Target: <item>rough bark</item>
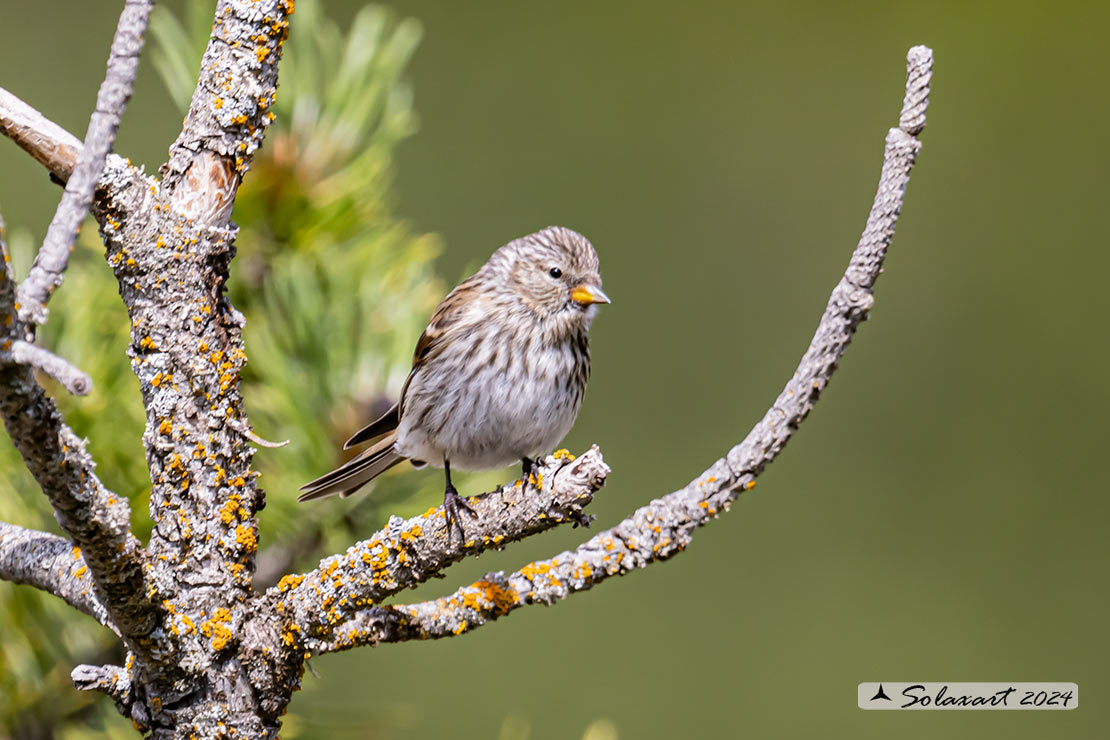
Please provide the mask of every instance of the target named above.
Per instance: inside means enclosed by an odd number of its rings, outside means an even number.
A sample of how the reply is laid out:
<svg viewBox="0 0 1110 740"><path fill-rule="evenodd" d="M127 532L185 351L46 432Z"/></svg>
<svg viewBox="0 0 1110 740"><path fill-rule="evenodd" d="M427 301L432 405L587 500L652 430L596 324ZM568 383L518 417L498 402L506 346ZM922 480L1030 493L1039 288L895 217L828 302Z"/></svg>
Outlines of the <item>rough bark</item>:
<svg viewBox="0 0 1110 740"><path fill-rule="evenodd" d="M890 131L879 188L863 235L796 371L767 414L740 443L686 487L649 503L624 521L570 551L506 574L495 572L443 599L384 607L382 601L467 557L564 523L586 521L584 512L609 471L596 447L576 459L563 451L542 460L535 481L518 481L471 500L478 514L466 520L466 540L448 537L441 507L405 521L395 517L379 532L303 574L288 574L264 593L252 588L259 535L255 516L266 501L251 469L253 435L242 402L238 376L245 360L241 316L224 296L236 229L229 219L236 193L269 124L281 50L293 8L289 0L220 0L190 109L158 179L146 176L119 158L98 153L93 208L132 326L130 354L147 413L144 441L152 484L150 514L155 528L145 549L128 532L128 504L106 490L94 474L92 462L33 376L34 366L65 379L79 391L82 381L65 362L24 341L27 326L15 309L15 287L7 276L0 282L0 312L8 317L0 362L0 406L11 435L71 540L0 523L0 577L48 590L117 631L130 652L125 666L77 666L72 675L77 688L105 692L139 729L157 737L274 737L309 656L363 645L458 635L530 603L547 603L678 553L688 544L694 529L719 515L781 451L826 386L852 335L873 304L872 290L890 241L924 124L932 57L925 47L912 48L901 126ZM0 89L0 129L60 178L73 180L95 153ZM134 1L124 15L147 4Z"/></svg>

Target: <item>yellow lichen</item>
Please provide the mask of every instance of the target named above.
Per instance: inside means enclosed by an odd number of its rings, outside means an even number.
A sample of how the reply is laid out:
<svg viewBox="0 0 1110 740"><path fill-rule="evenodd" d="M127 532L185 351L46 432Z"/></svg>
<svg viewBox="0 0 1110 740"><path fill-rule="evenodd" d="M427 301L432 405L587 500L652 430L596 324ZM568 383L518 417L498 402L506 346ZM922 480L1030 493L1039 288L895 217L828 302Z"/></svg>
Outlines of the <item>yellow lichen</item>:
<svg viewBox="0 0 1110 740"><path fill-rule="evenodd" d="M241 503L241 496L238 494L232 494L221 508L220 511L221 520L225 525L229 525L235 521L236 515Z"/></svg>
<svg viewBox="0 0 1110 740"><path fill-rule="evenodd" d="M227 624L231 619L231 612L224 607L216 608L214 616L202 623L201 630L204 635L211 638L211 647L217 651L224 649L231 641L233 634Z"/></svg>
<svg viewBox="0 0 1110 740"><path fill-rule="evenodd" d="M279 591L284 592L295 588L304 580L304 576L300 575L287 574L280 579L278 585Z"/></svg>
<svg viewBox="0 0 1110 740"><path fill-rule="evenodd" d="M256 551L257 547L257 537L253 527L242 524L236 527L236 541L248 552L252 553Z"/></svg>

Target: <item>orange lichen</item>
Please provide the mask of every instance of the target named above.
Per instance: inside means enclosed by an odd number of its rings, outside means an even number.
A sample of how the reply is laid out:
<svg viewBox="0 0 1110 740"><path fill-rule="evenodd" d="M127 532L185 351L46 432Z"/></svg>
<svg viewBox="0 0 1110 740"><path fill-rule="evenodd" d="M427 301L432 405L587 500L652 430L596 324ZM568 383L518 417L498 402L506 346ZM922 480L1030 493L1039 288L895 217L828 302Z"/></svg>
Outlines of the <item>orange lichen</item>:
<svg viewBox="0 0 1110 740"><path fill-rule="evenodd" d="M144 349L153 350L157 348L155 342L149 336L145 336L140 342L140 347Z"/></svg>
<svg viewBox="0 0 1110 740"><path fill-rule="evenodd" d="M746 484L745 488L750 491L751 490L756 486L756 482L755 480L751 480Z"/></svg>
<svg viewBox="0 0 1110 740"><path fill-rule="evenodd" d="M498 615L505 615L516 605L520 603L519 596L514 589L504 587L499 584L483 579L473 585Z"/></svg>
<svg viewBox="0 0 1110 740"><path fill-rule="evenodd" d="M546 575L550 585L558 586L560 582L555 576L550 573L552 569L552 565L547 563L538 563L532 562L521 568L520 573L534 583L536 583L536 578L542 575Z"/></svg>
<svg viewBox="0 0 1110 740"><path fill-rule="evenodd" d="M195 631L195 625L193 621L189 616L183 614L180 615L180 619L185 628L185 634L189 634Z"/></svg>
<svg viewBox="0 0 1110 740"><path fill-rule="evenodd" d="M552 455L556 460L565 459L569 461L573 461L577 457L564 448L560 449L555 451Z"/></svg>
<svg viewBox="0 0 1110 740"><path fill-rule="evenodd" d="M224 649L231 641L233 634L227 624L231 619L231 612L224 607L216 608L214 616L202 623L201 630L204 635L211 638L211 647L217 651Z"/></svg>
<svg viewBox="0 0 1110 740"><path fill-rule="evenodd" d="M278 585L279 591L285 592L297 587L304 579L304 576L300 575L287 574L280 579Z"/></svg>
<svg viewBox="0 0 1110 740"><path fill-rule="evenodd" d="M87 570L86 566L83 565L79 567L74 571L74 575L77 579L83 577Z"/></svg>
<svg viewBox="0 0 1110 740"><path fill-rule="evenodd" d="M252 553L257 550L257 537L253 527L242 524L236 527L236 540L245 551Z"/></svg>
<svg viewBox="0 0 1110 740"><path fill-rule="evenodd" d="M230 525L235 519L241 503L241 496L238 494L232 494L221 508L220 511L221 520L226 525Z"/></svg>

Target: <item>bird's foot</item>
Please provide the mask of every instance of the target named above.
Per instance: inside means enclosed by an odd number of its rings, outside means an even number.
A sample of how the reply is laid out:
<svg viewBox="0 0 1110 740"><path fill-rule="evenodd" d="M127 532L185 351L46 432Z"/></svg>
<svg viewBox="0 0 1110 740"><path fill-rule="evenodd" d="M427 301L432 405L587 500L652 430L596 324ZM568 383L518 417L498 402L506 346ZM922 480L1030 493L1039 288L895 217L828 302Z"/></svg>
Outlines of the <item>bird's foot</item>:
<svg viewBox="0 0 1110 740"><path fill-rule="evenodd" d="M570 519L574 522L573 528L577 528L581 526L588 529L595 516L586 513L581 510L571 511L568 517Z"/></svg>
<svg viewBox="0 0 1110 740"><path fill-rule="evenodd" d="M476 511L467 500L459 495L457 491L453 486L449 486L445 491L443 504L445 512L448 539L450 539L452 527L457 527L461 537L465 543L465 533L459 513L460 508L467 511L472 515L476 515Z"/></svg>
<svg viewBox="0 0 1110 740"><path fill-rule="evenodd" d="M534 460L526 457L522 459L522 469L521 488L527 487L529 484L542 491L543 482L542 473L540 473L540 462L538 459Z"/></svg>

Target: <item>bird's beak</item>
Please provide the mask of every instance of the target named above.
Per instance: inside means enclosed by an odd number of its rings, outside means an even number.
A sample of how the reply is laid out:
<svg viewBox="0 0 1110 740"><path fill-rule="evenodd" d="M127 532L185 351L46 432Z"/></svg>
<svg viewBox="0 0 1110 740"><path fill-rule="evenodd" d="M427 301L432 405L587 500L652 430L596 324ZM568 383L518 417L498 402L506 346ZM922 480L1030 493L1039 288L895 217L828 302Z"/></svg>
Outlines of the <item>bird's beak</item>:
<svg viewBox="0 0 1110 740"><path fill-rule="evenodd" d="M596 304L600 303L611 304L610 298L597 286L586 283L582 283L573 288L571 295L572 300L580 304L585 305Z"/></svg>

